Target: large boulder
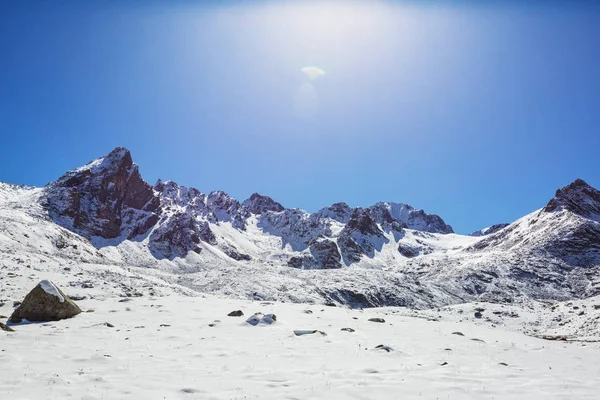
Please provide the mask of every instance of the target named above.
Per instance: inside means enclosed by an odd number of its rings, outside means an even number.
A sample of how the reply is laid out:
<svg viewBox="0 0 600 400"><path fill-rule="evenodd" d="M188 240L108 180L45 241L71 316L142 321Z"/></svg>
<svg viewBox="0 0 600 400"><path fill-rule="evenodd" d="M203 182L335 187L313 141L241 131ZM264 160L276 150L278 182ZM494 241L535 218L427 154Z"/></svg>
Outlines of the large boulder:
<svg viewBox="0 0 600 400"><path fill-rule="evenodd" d="M56 321L73 317L81 313L81 309L49 280L43 280L28 294L20 305L13 313L9 320L14 323L19 323L24 319L35 322L46 321Z"/></svg>

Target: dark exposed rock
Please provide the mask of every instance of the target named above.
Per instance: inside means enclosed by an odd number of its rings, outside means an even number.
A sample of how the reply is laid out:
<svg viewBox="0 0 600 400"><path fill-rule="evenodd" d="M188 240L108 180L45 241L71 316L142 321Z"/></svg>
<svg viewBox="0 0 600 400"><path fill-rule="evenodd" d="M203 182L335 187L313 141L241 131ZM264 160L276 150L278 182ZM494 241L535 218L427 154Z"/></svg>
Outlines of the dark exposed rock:
<svg viewBox="0 0 600 400"><path fill-rule="evenodd" d="M600 192L581 179L577 180L557 191L554 197L543 210L545 212L553 212L560 209L564 209L570 211L583 217L599 221L600 219Z"/></svg>
<svg viewBox="0 0 600 400"><path fill-rule="evenodd" d="M317 266L316 261L312 256L305 255L301 256L294 256L289 259L287 263L288 267L300 269L313 269Z"/></svg>
<svg viewBox="0 0 600 400"><path fill-rule="evenodd" d="M244 315L244 314L241 310L237 310L229 313L228 316L233 317L239 317Z"/></svg>
<svg viewBox="0 0 600 400"><path fill-rule="evenodd" d="M398 250L403 257L412 258L418 256L420 252L420 250L418 247L406 244L407 243L400 242L398 245Z"/></svg>
<svg viewBox="0 0 600 400"><path fill-rule="evenodd" d="M482 229L474 232L470 234L470 236L474 236L476 237L489 235L497 232L511 224L505 223L501 223L499 224L495 224L487 228Z"/></svg>
<svg viewBox="0 0 600 400"><path fill-rule="evenodd" d="M250 255L238 252L237 250L231 247L228 247L223 250L225 254L226 254L233 259L239 261L248 261L252 259Z"/></svg>
<svg viewBox="0 0 600 400"><path fill-rule="evenodd" d="M385 351L389 353L390 352L394 350L389 346L381 344L375 347L375 350L381 350Z"/></svg>
<svg viewBox="0 0 600 400"><path fill-rule="evenodd" d="M374 317L376 318L369 318L368 321L373 322L381 323L385 323L385 320L382 318Z"/></svg>
<svg viewBox="0 0 600 400"><path fill-rule="evenodd" d="M374 221L386 229L394 229L398 230L402 228L408 228L424 232L445 234L449 233L453 233L452 227L444 222L442 218L434 214L427 214L422 210L416 209L406 204L389 202L379 202L368 208L367 211ZM397 225L393 227L391 226L392 222L397 222Z"/></svg>
<svg viewBox="0 0 600 400"><path fill-rule="evenodd" d="M327 207L326 207L318 211L319 216L329 218L345 224L347 223L351 216L353 211L353 209L346 204L347 203L339 202Z"/></svg>
<svg viewBox="0 0 600 400"><path fill-rule="evenodd" d="M334 269L342 267L341 260L341 255L335 242L328 239L317 239L310 244L310 251L318 266L323 269Z"/></svg>
<svg viewBox="0 0 600 400"><path fill-rule="evenodd" d="M342 255L346 263L348 264L360 261L361 257L365 255L373 258L375 250L380 250L383 245L387 240L383 232L373 220L367 210L356 208L353 212L351 217L340 233L338 239L338 244Z"/></svg>
<svg viewBox="0 0 600 400"><path fill-rule="evenodd" d="M568 339L568 337L564 335L540 335L542 336L537 336L538 338L546 340L555 341L567 341Z"/></svg>
<svg viewBox="0 0 600 400"><path fill-rule="evenodd" d="M12 314L10 320L15 323L19 323L24 319L35 322L40 321L54 321L70 318L82 312L80 308L52 283L49 281L42 281L26 296L22 303Z"/></svg>
<svg viewBox="0 0 600 400"><path fill-rule="evenodd" d="M46 187L46 204L51 218L60 225L89 238L95 236L109 239L124 236L131 238L146 232L157 223L159 202L152 189L140 176L137 165L133 163L130 153L127 149L121 147L114 150L106 156L78 169L68 172L58 180Z"/></svg>
<svg viewBox="0 0 600 400"><path fill-rule="evenodd" d="M342 331L351 332L349 333L355 332L355 330L351 328L347 327L348 328L342 328L341 331Z"/></svg>
<svg viewBox="0 0 600 400"><path fill-rule="evenodd" d="M189 213L178 213L161 219L160 225L157 229L153 231L150 237L150 248L154 255L160 258L162 256L169 258L174 257L183 257L190 251L201 252L199 245L201 241L211 244L216 244L216 239L207 222L203 221L198 221Z"/></svg>
<svg viewBox="0 0 600 400"><path fill-rule="evenodd" d="M5 324L0 322L0 330L8 332L14 332L14 330L10 327L6 325Z"/></svg>
<svg viewBox="0 0 600 400"><path fill-rule="evenodd" d="M246 200L241 204L245 207L253 214L261 214L267 211L279 212L284 210L284 207L279 203L275 201L270 197L261 195L257 193L254 193Z"/></svg>

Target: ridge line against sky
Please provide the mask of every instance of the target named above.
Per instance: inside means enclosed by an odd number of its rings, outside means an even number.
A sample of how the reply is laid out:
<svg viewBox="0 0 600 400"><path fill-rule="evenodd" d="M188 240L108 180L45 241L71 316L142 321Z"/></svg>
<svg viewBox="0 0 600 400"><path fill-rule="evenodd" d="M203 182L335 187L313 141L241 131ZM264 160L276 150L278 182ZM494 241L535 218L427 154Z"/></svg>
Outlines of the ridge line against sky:
<svg viewBox="0 0 600 400"><path fill-rule="evenodd" d="M430 2L426 7L414 2L226 2L178 2L172 7L157 2L83 3L71 1L56 5L41 2L5 4L0 15L0 50L6 62L0 63L0 127L4 144L0 150L0 181L40 186L122 144L129 149L145 180L153 183L160 177L207 192L219 189L242 201L255 191L269 196L286 206L312 211L342 200L352 206L367 206L380 201L402 202L440 216L458 232L467 233L501 222L511 222L545 205L555 191L580 177L596 188L600 185L597 151L600 146L600 74L600 6L589 2L500 2L476 6L469 2ZM326 74L313 80L301 70L308 65L321 68Z"/></svg>

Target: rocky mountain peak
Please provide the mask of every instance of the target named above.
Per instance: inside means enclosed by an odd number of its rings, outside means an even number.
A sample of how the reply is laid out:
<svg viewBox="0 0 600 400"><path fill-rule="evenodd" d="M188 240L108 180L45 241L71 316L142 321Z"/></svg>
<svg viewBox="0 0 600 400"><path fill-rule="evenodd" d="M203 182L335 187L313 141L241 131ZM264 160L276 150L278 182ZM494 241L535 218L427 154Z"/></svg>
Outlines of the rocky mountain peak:
<svg viewBox="0 0 600 400"><path fill-rule="evenodd" d="M352 214L353 210L349 205L343 202L338 202L328 207L323 208L316 213L325 218L330 218L339 222L343 223L347 223L350 218Z"/></svg>
<svg viewBox="0 0 600 400"><path fill-rule="evenodd" d="M381 235L383 234L373 219L370 214L370 210L358 208L353 211L351 217L344 228L352 231L356 231L364 235Z"/></svg>
<svg viewBox="0 0 600 400"><path fill-rule="evenodd" d="M95 160L82 167L66 173L54 183L49 184L46 188L48 210L52 219L60 225L89 237L96 236L109 239L118 237L125 234L128 238L145 232L158 221L156 213L159 206L159 200L154 194L152 187L142 180L137 165L133 163L130 152L122 147L118 147L104 157Z"/></svg>
<svg viewBox="0 0 600 400"><path fill-rule="evenodd" d="M600 220L600 191L587 184L583 179L576 179L574 182L556 191L555 197L549 202L543 210L545 212L552 212L563 209L570 211L583 217L596 220Z"/></svg>
<svg viewBox="0 0 600 400"><path fill-rule="evenodd" d="M241 204L245 207L253 214L261 214L267 211L282 212L285 208L281 204L275 201L270 197L254 193L246 200Z"/></svg>

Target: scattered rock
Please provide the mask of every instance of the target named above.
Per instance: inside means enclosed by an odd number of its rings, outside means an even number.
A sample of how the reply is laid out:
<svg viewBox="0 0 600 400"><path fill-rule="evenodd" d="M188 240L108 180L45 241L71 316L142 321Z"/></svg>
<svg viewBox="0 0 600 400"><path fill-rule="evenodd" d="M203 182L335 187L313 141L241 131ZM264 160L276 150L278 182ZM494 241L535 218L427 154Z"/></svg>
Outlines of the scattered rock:
<svg viewBox="0 0 600 400"><path fill-rule="evenodd" d="M300 336L314 334L319 333L323 336L327 336L326 333L318 330L294 330L294 334L297 336Z"/></svg>
<svg viewBox="0 0 600 400"><path fill-rule="evenodd" d="M277 319L275 314L267 314L265 315L261 313L256 313L249 318L245 321L249 324L255 326L259 324L264 324L269 325L275 322Z"/></svg>
<svg viewBox="0 0 600 400"><path fill-rule="evenodd" d="M12 314L10 320L15 323L19 323L24 319L31 321L55 321L73 317L81 313L81 309L59 289L50 281L44 280L39 283L25 298L22 303Z"/></svg>
<svg viewBox="0 0 600 400"><path fill-rule="evenodd" d="M439 365L441 366L445 366L449 364L446 362L444 362Z"/></svg>
<svg viewBox="0 0 600 400"><path fill-rule="evenodd" d="M382 318L381 318L375 317L377 318L372 318L368 319L368 321L373 322L381 323L385 323L385 320Z"/></svg>
<svg viewBox="0 0 600 400"><path fill-rule="evenodd" d="M480 311L476 311L474 314L475 318L479 319L482 318L482 313Z"/></svg>
<svg viewBox="0 0 600 400"><path fill-rule="evenodd" d="M106 322L105 321L104 325L110 328L114 328L114 325L110 324L112 323Z"/></svg>
<svg viewBox="0 0 600 400"><path fill-rule="evenodd" d="M537 336L537 338L546 340L557 341L567 341L568 339L566 335L540 335L542 336Z"/></svg>
<svg viewBox="0 0 600 400"><path fill-rule="evenodd" d="M465 336L462 332L456 331L458 332L452 332L453 335Z"/></svg>
<svg viewBox="0 0 600 400"><path fill-rule="evenodd" d="M314 311L310 310L306 309L308 310L303 310L303 313L308 314L313 314L313 312Z"/></svg>
<svg viewBox="0 0 600 400"><path fill-rule="evenodd" d="M503 362L500 362L499 365L504 366L508 366L508 364Z"/></svg>
<svg viewBox="0 0 600 400"><path fill-rule="evenodd" d="M484 340L476 338L473 338L469 340L480 342L485 343Z"/></svg>
<svg viewBox="0 0 600 400"><path fill-rule="evenodd" d="M22 302L20 301L14 301L13 303L13 307L15 308L21 305Z"/></svg>
<svg viewBox="0 0 600 400"><path fill-rule="evenodd" d="M244 314L241 310L237 310L229 313L228 316L233 317L240 317L244 315Z"/></svg>
<svg viewBox="0 0 600 400"><path fill-rule="evenodd" d="M166 324L160 324L159 327L169 327L172 325Z"/></svg>
<svg viewBox="0 0 600 400"><path fill-rule="evenodd" d="M341 331L352 332L350 333L355 332L355 330L351 328L347 327L349 328L342 328Z"/></svg>
<svg viewBox="0 0 600 400"><path fill-rule="evenodd" d="M14 332L14 330L10 327L6 325L5 324L0 322L0 330L2 330L8 332Z"/></svg>
<svg viewBox="0 0 600 400"><path fill-rule="evenodd" d="M381 345L376 346L375 349L376 350L384 350L389 353L390 352L394 350L390 346L379 344Z"/></svg>

